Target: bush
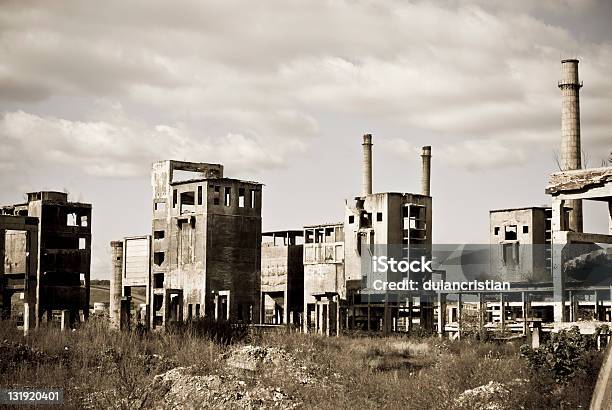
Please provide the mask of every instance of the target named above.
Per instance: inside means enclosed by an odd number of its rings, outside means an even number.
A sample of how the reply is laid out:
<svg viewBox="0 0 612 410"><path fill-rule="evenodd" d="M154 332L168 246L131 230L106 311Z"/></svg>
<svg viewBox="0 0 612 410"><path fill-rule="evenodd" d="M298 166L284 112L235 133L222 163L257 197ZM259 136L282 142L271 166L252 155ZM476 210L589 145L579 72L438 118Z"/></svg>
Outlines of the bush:
<svg viewBox="0 0 612 410"><path fill-rule="evenodd" d="M578 375L596 374L600 365L597 361L598 354L592 354L596 344L595 336L591 335L581 335L577 326L570 329L551 334L550 339L539 348L533 349L526 345L521 346L521 353L526 359L532 369L545 375L550 377L558 383L566 383Z"/></svg>

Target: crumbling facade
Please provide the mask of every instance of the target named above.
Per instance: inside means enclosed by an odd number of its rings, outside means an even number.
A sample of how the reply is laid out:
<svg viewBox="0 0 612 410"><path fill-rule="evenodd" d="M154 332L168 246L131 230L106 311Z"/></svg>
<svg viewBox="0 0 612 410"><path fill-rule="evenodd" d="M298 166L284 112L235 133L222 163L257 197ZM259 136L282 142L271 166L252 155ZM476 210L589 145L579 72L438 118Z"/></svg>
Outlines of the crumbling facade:
<svg viewBox="0 0 612 410"><path fill-rule="evenodd" d="M161 161L153 164L152 180L153 194L153 239L151 267L152 287L151 325L155 327L171 322L205 315L220 320L229 320L258 323L260 318L261 222L262 185L258 183L223 177L223 165L172 161Z"/></svg>
<svg viewBox="0 0 612 410"><path fill-rule="evenodd" d="M303 326L304 332L311 332L329 335L338 334L340 321L340 306L342 301L346 301L346 281L345 270L344 227L343 223L304 226L304 252L303 256L304 270L303 298L304 306Z"/></svg>
<svg viewBox="0 0 612 410"><path fill-rule="evenodd" d="M388 332L399 327L400 321L412 323L412 301L411 297L389 299L371 298L371 290L364 286L363 277L367 267L362 267L364 252L376 252L386 255L402 248L402 255L412 260L431 256L432 210L430 188L431 146L423 147L422 193L372 193L372 136L366 133L363 137L362 173L363 193L352 200L347 200L345 206L345 220L339 224L305 226L304 263L305 267L304 296L304 329L327 334L339 334L342 328L360 330ZM419 302L421 325L431 327L433 318L433 306L422 292ZM409 279L422 280L425 277L413 277Z"/></svg>
<svg viewBox="0 0 612 410"><path fill-rule="evenodd" d="M595 244L612 244L612 167L559 172L551 175L546 192L552 196L552 225L553 239L552 272L554 292L554 318L556 322L565 322L572 316L573 302L570 297L570 310L566 309L567 294L570 277L574 287L578 285L585 290L595 292L595 299L601 299L599 292L603 291L607 300L612 300L612 279L609 274L612 267L612 247L603 248ZM609 234L602 234L577 232L571 229L571 218L566 218L566 203L585 200L607 202L609 213ZM596 305L596 316L602 316L599 311L600 307ZM580 275L581 271L589 271L589 276ZM595 267L600 267L601 275L597 274Z"/></svg>
<svg viewBox="0 0 612 410"><path fill-rule="evenodd" d="M151 256L152 242L150 234L141 236L127 237L120 241L111 241L111 260L113 269L110 287L111 291L109 312L112 325L117 328L128 328L133 320L149 328L150 312L151 284ZM134 306L132 302L132 291L140 290L145 296L144 306Z"/></svg>
<svg viewBox="0 0 612 410"><path fill-rule="evenodd" d="M551 264L551 225L552 209L547 207L528 207L522 208L495 210L490 211L491 272L501 280L516 283L527 283L550 282L551 278L550 270Z"/></svg>
<svg viewBox="0 0 612 410"><path fill-rule="evenodd" d="M39 275L38 264L38 231L39 225L38 218L23 216L0 215L0 272L0 319L12 319L22 323L25 330L37 324L39 319L38 310L39 295L38 280Z"/></svg>
<svg viewBox="0 0 612 410"><path fill-rule="evenodd" d="M16 277L26 275L31 280L33 271L24 269L34 258L38 258L37 263L36 281L28 285L36 288L35 301L30 296L24 298L30 309L34 309L33 320L36 325L39 320L50 320L55 312L68 311L72 322L87 318L89 314L90 267L91 253L91 204L70 202L66 193L49 191L27 193L28 202L4 207L1 212L5 215L28 217L29 225L34 217L38 222L38 237L36 252L31 248L34 244L27 238L32 234L19 229L11 230L4 236L5 252L4 274Z"/></svg>
<svg viewBox="0 0 612 410"><path fill-rule="evenodd" d="M274 231L262 233L261 262L261 283L262 319L261 324L284 324L299 325L301 321L304 294L303 290L304 278L303 247L303 230L290 230L286 231Z"/></svg>

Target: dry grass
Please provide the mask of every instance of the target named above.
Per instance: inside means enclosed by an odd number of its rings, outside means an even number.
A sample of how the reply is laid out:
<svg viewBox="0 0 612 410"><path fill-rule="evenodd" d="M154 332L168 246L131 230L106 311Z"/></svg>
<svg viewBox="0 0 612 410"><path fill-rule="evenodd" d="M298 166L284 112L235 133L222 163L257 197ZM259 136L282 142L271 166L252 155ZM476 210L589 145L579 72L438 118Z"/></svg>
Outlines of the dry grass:
<svg viewBox="0 0 612 410"><path fill-rule="evenodd" d="M283 349L296 363L279 364L273 372L267 367L250 376L250 382L279 389L301 402L304 408L392 408L438 409L457 408L455 400L463 391L495 381L510 387L509 408L539 409L544 408L560 408L562 401L567 409L587 405L593 387L591 380L576 380L569 386L561 386L533 374L519 353L518 346L471 341L451 342L435 338L415 339L395 337L385 338L326 338L303 334L270 333L251 337L249 343ZM86 402L97 408L115 407L133 402L155 375L174 367L196 365L200 374L212 374L226 371L223 355L233 347L218 344L189 332L179 334L153 333L142 335L108 330L104 322L92 320L76 331L63 333L55 329L38 329L25 338L11 326L0 326L0 386L56 387L64 389L68 407L79 408ZM313 380L307 383L290 371L291 366L310 369ZM20 353L6 346L16 342L26 344L38 353Z"/></svg>

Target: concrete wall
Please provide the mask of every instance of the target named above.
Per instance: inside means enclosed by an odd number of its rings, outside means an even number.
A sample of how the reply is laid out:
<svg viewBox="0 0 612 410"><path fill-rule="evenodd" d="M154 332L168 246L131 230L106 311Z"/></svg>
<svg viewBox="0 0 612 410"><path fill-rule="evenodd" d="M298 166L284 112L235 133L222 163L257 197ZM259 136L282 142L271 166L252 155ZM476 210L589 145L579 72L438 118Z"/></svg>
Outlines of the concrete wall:
<svg viewBox="0 0 612 410"><path fill-rule="evenodd" d="M499 279L511 282L538 282L551 280L550 270L546 257L547 228L551 229L547 222L547 217L545 208L527 208L521 209L490 211L491 272L494 276L496 274ZM516 227L516 238L514 238L510 227ZM504 248L506 248L506 260L504 260Z"/></svg>

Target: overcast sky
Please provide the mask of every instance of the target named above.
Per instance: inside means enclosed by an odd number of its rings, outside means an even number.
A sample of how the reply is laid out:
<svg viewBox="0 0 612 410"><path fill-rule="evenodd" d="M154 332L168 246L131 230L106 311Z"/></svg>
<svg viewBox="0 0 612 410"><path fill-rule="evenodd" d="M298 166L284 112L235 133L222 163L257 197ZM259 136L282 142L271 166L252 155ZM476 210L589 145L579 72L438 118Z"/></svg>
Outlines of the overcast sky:
<svg viewBox="0 0 612 410"><path fill-rule="evenodd" d="M435 243L488 243L488 210L550 203L544 192L548 174L557 169L553 157L560 144L560 59L570 57L580 58L582 141L591 166L599 166L612 148L612 1L451 1L429 2L385 1L106 1L97 5L87 1L3 1L0 10L0 204L21 202L25 191L66 190L73 200L93 203L92 278L108 278L110 269L109 240L151 232L150 164L155 160L168 159L223 163L227 176L264 182L263 229L295 229L309 224L342 220L345 200L359 194L361 185L360 154L362 133L374 134L374 191L419 192L421 145L432 145L433 239ZM604 206L585 206L587 231L606 232L607 220Z"/></svg>

